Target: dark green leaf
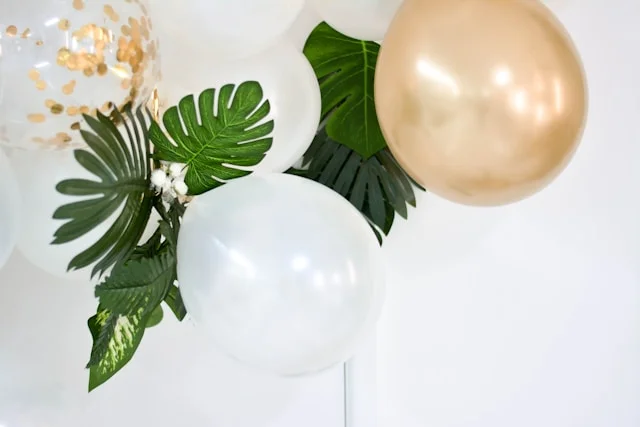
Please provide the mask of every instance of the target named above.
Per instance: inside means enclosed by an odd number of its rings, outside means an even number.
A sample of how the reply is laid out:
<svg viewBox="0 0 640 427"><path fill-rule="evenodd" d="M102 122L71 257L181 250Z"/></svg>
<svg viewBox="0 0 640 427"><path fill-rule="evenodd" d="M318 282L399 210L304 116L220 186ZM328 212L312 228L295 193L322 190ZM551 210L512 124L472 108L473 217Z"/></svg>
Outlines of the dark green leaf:
<svg viewBox="0 0 640 427"><path fill-rule="evenodd" d="M407 205L415 206L415 196L412 181L400 167L387 149L382 150L373 157L365 160L359 154L345 146L334 141L328 136L325 128L321 128L308 151L304 155L302 163L309 166L306 170L295 170L296 174L319 182L339 193L350 201L369 221L379 241L382 242L382 233L386 235L391 229L396 212L406 219L408 211Z"/></svg>
<svg viewBox="0 0 640 427"><path fill-rule="evenodd" d="M151 258L142 258L128 261L114 269L109 277L96 287L95 294L99 299L102 307L115 314L128 316L140 313L145 316L151 314L164 299L175 278L175 258L169 250L165 250Z"/></svg>
<svg viewBox="0 0 640 427"><path fill-rule="evenodd" d="M181 321L186 317L187 311L183 301L180 293L179 288L174 285L170 289L165 299L165 302L172 311L178 320Z"/></svg>
<svg viewBox="0 0 640 427"><path fill-rule="evenodd" d="M188 168L184 179L191 195L201 194L223 184L229 180L247 175L251 172L240 168L257 165L264 157L266 152L271 148L272 140L270 136L274 128L273 120L266 120L270 112L270 103L264 99L262 88L258 82L249 81L238 85L224 85L218 92L214 89L206 90L200 94L197 107L193 94L183 98L178 105L168 109L163 116L163 122L166 134L157 123L152 123L149 133L156 150L154 154L155 159L185 164Z"/></svg>
<svg viewBox="0 0 640 427"><path fill-rule="evenodd" d="M138 243L146 227L150 215L154 197L149 185L150 161L148 153L147 124L144 111L140 109L133 113L128 105L124 110L130 122L125 122L121 113L116 110L112 113L115 120L125 124L126 140L110 118L98 112L96 118L84 115L90 130L82 130L81 134L89 149L76 150L74 154L79 164L94 176L96 180L70 179L58 183L57 190L64 195L84 197L81 201L72 202L57 209L53 218L67 221L55 232L53 244L65 244L87 234L100 225L113 218L112 225L95 243L73 258L67 267L71 270L83 268L94 264L92 275L101 275L109 268L128 259Z"/></svg>
<svg viewBox="0 0 640 427"><path fill-rule="evenodd" d="M320 82L322 97L322 117L328 117L326 131L333 140L347 146L366 159L386 147L386 143L381 131L376 113L374 99L374 73L380 46L376 42L356 40L342 34L323 22L316 27L307 40L304 52L313 67Z"/></svg>
<svg viewBox="0 0 640 427"><path fill-rule="evenodd" d="M124 367L132 358L142 339L149 316L144 317L141 313L133 316L122 316L113 314L100 306L96 315L89 319L88 323L93 339L93 344L90 361L86 367L90 369L89 392L103 384Z"/></svg>
<svg viewBox="0 0 640 427"><path fill-rule="evenodd" d="M164 317L164 313L163 309L161 305L158 305L156 308L149 317L147 321L146 326L147 329L152 328L160 324L162 321Z"/></svg>

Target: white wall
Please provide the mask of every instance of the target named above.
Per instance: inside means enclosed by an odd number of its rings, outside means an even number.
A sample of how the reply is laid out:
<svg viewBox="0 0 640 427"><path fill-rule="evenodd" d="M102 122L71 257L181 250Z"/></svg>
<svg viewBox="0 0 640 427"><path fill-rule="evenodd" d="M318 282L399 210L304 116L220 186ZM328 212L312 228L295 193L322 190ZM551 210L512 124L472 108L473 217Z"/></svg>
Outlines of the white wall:
<svg viewBox="0 0 640 427"><path fill-rule="evenodd" d="M206 427L291 427L303 424L307 427L342 427L344 419L343 371L342 366L313 378L285 379L266 376L246 369L206 346L206 341L199 339L189 323L179 324L168 311L162 324L148 331L133 361L106 384L92 393L87 395L88 373L84 369L90 352L91 340L86 321L95 309L91 286L82 283L61 281L38 271L17 254L0 273L0 359L0 427L107 427L118 425L126 427L143 426L168 427L183 426Z"/></svg>
<svg viewBox="0 0 640 427"><path fill-rule="evenodd" d="M629 0L549 0L574 37L585 61L591 96L589 121L583 144L571 166L550 189L523 203L499 209L475 209L456 206L429 195L422 196L408 223L399 223L385 248L391 266L386 317L381 325L378 360L379 427L636 427L640 425L640 177L640 29L640 3Z"/></svg>

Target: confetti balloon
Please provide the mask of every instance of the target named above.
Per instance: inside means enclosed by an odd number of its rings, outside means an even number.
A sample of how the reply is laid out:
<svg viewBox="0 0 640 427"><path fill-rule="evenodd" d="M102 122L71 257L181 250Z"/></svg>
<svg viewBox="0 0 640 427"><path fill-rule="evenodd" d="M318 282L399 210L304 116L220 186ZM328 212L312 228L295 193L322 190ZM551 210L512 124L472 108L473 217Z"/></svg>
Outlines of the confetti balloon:
<svg viewBox="0 0 640 427"><path fill-rule="evenodd" d="M219 349L240 361L265 371L282 375L299 375L318 372L350 358L358 343L374 325L380 310L384 281L384 272L380 246L366 219L342 196L316 182L287 174L250 175L234 180L221 187L194 199L185 212L178 244L178 276L183 298L191 317Z"/></svg>
<svg viewBox="0 0 640 427"><path fill-rule="evenodd" d="M4 265L12 252L18 236L20 211L19 209L20 203L17 183L10 163L2 150L0 148L0 172L2 175L0 178L0 268Z"/></svg>
<svg viewBox="0 0 640 427"><path fill-rule="evenodd" d="M0 143L25 149L58 148L81 143L75 130L80 126L81 114L95 114L96 109L108 113L112 106L122 106L128 102L141 103L148 98L159 76L158 48L145 0L132 1L120 0L27 0L19 2L12 0L0 0Z"/></svg>
<svg viewBox="0 0 640 427"><path fill-rule="evenodd" d="M390 149L407 172L427 189L449 200L468 205L491 206L515 202L531 195L548 185L567 165L577 148L586 122L587 106L586 80L582 64L573 42L561 24L543 4L536 0L407 0L401 7L384 40L378 60L375 79L375 99L378 118Z"/></svg>

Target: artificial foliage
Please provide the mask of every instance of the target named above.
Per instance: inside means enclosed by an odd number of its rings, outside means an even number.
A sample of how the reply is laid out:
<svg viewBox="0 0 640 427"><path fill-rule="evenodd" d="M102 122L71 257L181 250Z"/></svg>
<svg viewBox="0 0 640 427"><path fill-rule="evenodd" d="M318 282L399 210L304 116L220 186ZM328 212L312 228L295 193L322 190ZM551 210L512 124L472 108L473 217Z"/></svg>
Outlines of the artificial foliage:
<svg viewBox="0 0 640 427"><path fill-rule="evenodd" d="M53 217L67 221L55 233L55 245L78 239L106 221L112 224L99 240L72 260L68 269L91 267L100 280L94 291L99 303L96 314L87 321L93 340L89 363L89 391L99 387L130 362L142 341L146 329L158 325L163 319L165 305L181 321L188 315L180 294L176 263L181 219L188 206L189 198L211 191L229 181L249 174L247 167L258 165L272 145L273 120L266 120L272 110L259 82L247 81L186 95L178 104L167 109L157 122L145 108L134 110L129 105L106 116L98 112L96 118L83 116L88 128L79 131L88 148L75 151L75 159L97 180L73 179L58 183L58 192L81 199L58 208ZM316 181L332 189L350 201L368 220L380 243L391 229L397 214L406 219L410 206L416 206L415 190L421 190L400 167L386 146L376 115L373 99L373 82L379 44L348 38L322 22L310 35L304 50L319 79L322 96L322 120L315 138L297 167L287 172ZM188 193L167 199L153 184L152 175L167 162L180 165ZM145 242L141 239L154 210L160 218L153 233Z"/></svg>
<svg viewBox="0 0 640 427"><path fill-rule="evenodd" d="M200 94L197 105L192 94L181 100L178 106L171 107L164 113L162 121L167 134L155 121L151 126L150 133L155 149L154 158L187 165L185 180L191 194L198 195L215 188L228 180L248 175L249 171L240 168L257 165L271 147L274 124L272 120L259 124L270 114L270 104L264 97L260 83L253 81L240 83L236 89L235 85L226 85L219 89L209 89ZM217 114L213 109L217 104Z"/></svg>
<svg viewBox="0 0 640 427"><path fill-rule="evenodd" d="M115 215L115 220L106 233L94 244L71 260L68 269L79 269L95 264L91 275L101 275L116 263L126 260L138 243L149 219L154 196L148 184L151 171L150 156L150 142L148 136L148 112L141 108L133 111L129 104L121 112L114 108L111 119L97 111L97 119L85 114L84 121L90 129L81 129L80 133L88 148L76 150L74 154L78 163L98 180L70 179L58 183L57 190L64 195L82 197L82 200L65 205L56 210L53 218L67 221L55 232L53 244L63 244L81 237ZM122 123L125 130L124 136L115 124Z"/></svg>
<svg viewBox="0 0 640 427"><path fill-rule="evenodd" d="M319 80L322 98L322 118L328 118L326 128L327 134L334 140L352 149L366 159L386 147L386 143L382 134L375 109L374 96L374 87L375 67L380 47L376 42L357 40L342 34L323 22L316 27L307 40L303 52L311 64Z"/></svg>

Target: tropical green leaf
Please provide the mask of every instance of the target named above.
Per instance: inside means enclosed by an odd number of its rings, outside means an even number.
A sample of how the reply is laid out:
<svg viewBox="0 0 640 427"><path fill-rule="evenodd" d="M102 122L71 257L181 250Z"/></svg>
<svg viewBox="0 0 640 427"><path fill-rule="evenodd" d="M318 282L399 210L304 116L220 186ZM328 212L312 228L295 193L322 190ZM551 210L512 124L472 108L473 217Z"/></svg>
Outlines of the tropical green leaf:
<svg viewBox="0 0 640 427"><path fill-rule="evenodd" d="M151 314L164 299L175 279L175 269L176 261L173 253L167 249L150 258L142 258L129 261L114 268L110 276L95 288L95 296L99 298L102 307L114 314L130 316L140 313L145 316Z"/></svg>
<svg viewBox="0 0 640 427"><path fill-rule="evenodd" d="M206 90L200 94L197 106L193 95L183 98L178 105L170 108L163 114L164 131L155 121L151 126L149 133L155 148L154 158L187 165L185 180L191 195L201 194L223 184L228 180L248 175L250 171L243 169L258 164L265 156L272 144L271 134L274 128L273 120L267 120L270 110L269 101L265 99L259 82L249 81L236 86L231 84L224 86L217 91L213 89Z"/></svg>
<svg viewBox="0 0 640 427"><path fill-rule="evenodd" d="M90 360L87 367L90 371L89 392L103 384L117 373L131 360L141 341L150 315L145 316L141 313L131 316L123 316L114 314L99 306L97 314L89 319L88 323L93 339L93 345Z"/></svg>
<svg viewBox="0 0 640 427"><path fill-rule="evenodd" d="M307 40L304 49L304 53L312 65L319 80L322 96L322 117L328 118L326 130L331 139L348 147L365 159L367 159L386 147L386 142L382 134L376 113L374 98L374 73L380 46L374 42L353 39L342 34L323 22L316 27Z"/></svg>
<svg viewBox="0 0 640 427"><path fill-rule="evenodd" d="M396 213L406 219L408 215L407 205L416 206L414 187L424 190L410 179L387 149L378 152L375 156L365 159L358 153L346 146L333 141L327 134L326 128L321 127L312 144L305 154L302 163L306 167L292 172L318 182L334 190L350 201L370 222L374 226L386 235L390 232ZM374 229L380 241L381 234Z"/></svg>
<svg viewBox="0 0 640 427"><path fill-rule="evenodd" d="M171 287L164 300L167 305L172 311L178 320L181 321L186 317L187 311L180 293L179 288L174 285Z"/></svg>
<svg viewBox="0 0 640 427"><path fill-rule="evenodd" d="M164 313L163 309L161 305L158 305L156 308L149 317L148 322L147 320L146 327L147 329L152 328L160 324L162 321L164 317Z"/></svg>
<svg viewBox="0 0 640 427"><path fill-rule="evenodd" d="M90 130L81 130L81 135L89 148L74 151L75 158L81 166L97 179L69 179L58 183L57 190L65 195L82 197L82 200L67 204L55 210L54 219L67 221L55 232L53 244L65 244L88 233L104 222L115 217L107 231L91 246L73 258L68 265L69 270L80 269L94 264L92 275L101 275L114 264L127 260L138 243L148 222L155 196L150 189L150 167L147 117L150 113L140 108L134 112L127 105L121 114L116 108L110 118L98 112L96 118L87 115L83 116ZM114 124L121 123L124 134Z"/></svg>

